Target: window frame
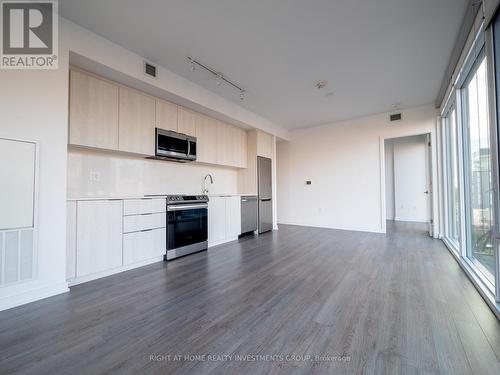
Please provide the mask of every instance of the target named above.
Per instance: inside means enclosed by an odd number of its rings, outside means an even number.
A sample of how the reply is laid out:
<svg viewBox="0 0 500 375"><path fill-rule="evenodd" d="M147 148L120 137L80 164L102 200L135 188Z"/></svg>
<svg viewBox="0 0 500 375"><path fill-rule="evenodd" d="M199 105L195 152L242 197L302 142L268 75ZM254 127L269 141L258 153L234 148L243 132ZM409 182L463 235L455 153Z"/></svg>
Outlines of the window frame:
<svg viewBox="0 0 500 375"><path fill-rule="evenodd" d="M477 39L467 60L462 71L462 77L457 88L457 95L460 100L460 109L461 121L459 133L461 133L461 144L462 150L461 155L463 180L462 178L464 200L463 223L464 231L463 246L461 254L463 259L490 292L495 293L495 285L498 284L498 277L496 271L493 275L493 283L487 275L488 269L478 261L473 260L472 227L471 217L472 213L471 198L471 192L472 180L470 168L470 128L468 120L469 116L467 100L467 87L475 75L483 61L486 63L486 67L487 89L490 86L489 63L486 52L485 38L484 36ZM491 109L490 90L488 89L487 98L488 110L490 153L490 164L493 165L494 161L491 153L493 152L491 146L493 135L491 132ZM494 233L498 223L496 211L495 199L493 199L492 206L492 226ZM495 180L494 171L491 169L493 190L495 185ZM495 239L493 246L496 260L497 247Z"/></svg>

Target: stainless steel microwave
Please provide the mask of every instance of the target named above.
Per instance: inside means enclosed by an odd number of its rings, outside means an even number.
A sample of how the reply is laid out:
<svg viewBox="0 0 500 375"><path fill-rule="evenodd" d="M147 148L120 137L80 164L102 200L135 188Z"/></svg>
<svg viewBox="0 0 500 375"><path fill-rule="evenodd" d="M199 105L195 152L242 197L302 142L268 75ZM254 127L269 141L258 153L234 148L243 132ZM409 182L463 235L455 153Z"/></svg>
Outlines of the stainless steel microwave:
<svg viewBox="0 0 500 375"><path fill-rule="evenodd" d="M155 154L157 158L172 159L182 161L192 161L196 160L196 138L188 135L162 129L156 127L156 150Z"/></svg>

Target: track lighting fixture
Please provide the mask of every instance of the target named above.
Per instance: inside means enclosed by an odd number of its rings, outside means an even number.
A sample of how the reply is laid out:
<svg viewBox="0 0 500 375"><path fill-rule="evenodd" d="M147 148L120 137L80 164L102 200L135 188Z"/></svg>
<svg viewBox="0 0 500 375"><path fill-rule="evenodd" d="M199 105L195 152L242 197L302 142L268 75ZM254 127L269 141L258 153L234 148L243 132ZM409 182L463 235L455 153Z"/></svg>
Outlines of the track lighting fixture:
<svg viewBox="0 0 500 375"><path fill-rule="evenodd" d="M225 77L222 73L203 64L193 58L188 56L187 58L189 62L191 67L191 71L194 72L198 66L200 67L214 76L215 80L217 86L222 86L222 83L226 83L239 91L240 95L239 94L240 100L244 100L245 90Z"/></svg>
<svg viewBox="0 0 500 375"><path fill-rule="evenodd" d="M221 86L223 77L221 73L217 73L215 77L215 81L218 86Z"/></svg>

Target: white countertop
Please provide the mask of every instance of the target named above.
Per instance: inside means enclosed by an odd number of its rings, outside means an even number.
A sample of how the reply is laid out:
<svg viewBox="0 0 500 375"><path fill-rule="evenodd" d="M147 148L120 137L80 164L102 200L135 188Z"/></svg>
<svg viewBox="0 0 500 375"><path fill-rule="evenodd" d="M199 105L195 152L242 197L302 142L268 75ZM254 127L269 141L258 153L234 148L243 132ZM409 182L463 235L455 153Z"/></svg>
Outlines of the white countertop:
<svg viewBox="0 0 500 375"><path fill-rule="evenodd" d="M139 196L105 196L89 197L67 198L67 201L81 201L102 200L119 200L142 199L153 199L155 198L160 199L166 195L148 196L141 195ZM211 197L234 196L252 196L252 194L228 193L212 193L214 194L209 193L208 196ZM191 194L177 194L180 195L189 195ZM197 195L200 193L194 193L192 195ZM176 195L174 194L169 194L167 195Z"/></svg>

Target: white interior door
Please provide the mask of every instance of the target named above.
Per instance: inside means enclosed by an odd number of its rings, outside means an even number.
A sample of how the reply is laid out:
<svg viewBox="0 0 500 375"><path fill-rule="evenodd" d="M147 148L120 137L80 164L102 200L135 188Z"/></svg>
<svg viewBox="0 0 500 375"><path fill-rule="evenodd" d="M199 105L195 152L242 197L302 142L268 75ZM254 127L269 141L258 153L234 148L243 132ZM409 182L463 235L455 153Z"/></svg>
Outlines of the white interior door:
<svg viewBox="0 0 500 375"><path fill-rule="evenodd" d="M429 196L427 156L428 148L426 141L426 136L415 136L398 139L394 144L394 183L395 205L395 220L400 221L427 222L430 220L429 207Z"/></svg>

